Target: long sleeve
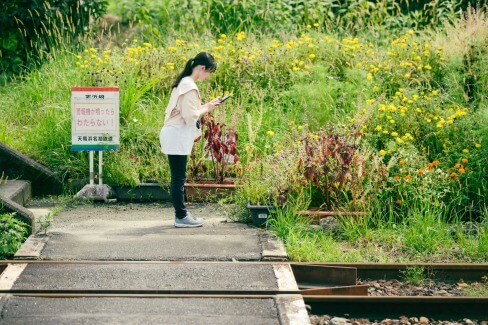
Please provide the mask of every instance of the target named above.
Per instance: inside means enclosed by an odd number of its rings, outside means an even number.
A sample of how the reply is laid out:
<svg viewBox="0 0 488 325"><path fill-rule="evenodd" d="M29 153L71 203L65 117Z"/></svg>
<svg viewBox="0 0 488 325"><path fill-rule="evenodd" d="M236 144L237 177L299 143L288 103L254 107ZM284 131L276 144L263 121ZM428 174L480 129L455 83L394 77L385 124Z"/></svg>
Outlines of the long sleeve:
<svg viewBox="0 0 488 325"><path fill-rule="evenodd" d="M200 116L200 109L201 103L200 99L196 90L192 90L181 96L181 101L180 105L181 109L181 115L186 125L193 126L195 125Z"/></svg>

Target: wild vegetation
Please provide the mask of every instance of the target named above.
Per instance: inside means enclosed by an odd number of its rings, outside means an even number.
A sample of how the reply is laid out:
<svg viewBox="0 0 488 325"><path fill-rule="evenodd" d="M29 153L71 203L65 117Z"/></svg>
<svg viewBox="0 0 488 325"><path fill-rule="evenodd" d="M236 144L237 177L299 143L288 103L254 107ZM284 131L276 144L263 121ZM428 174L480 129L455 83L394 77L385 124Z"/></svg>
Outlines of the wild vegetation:
<svg viewBox="0 0 488 325"><path fill-rule="evenodd" d="M71 20L61 20L59 29L46 30L56 41L40 64L17 76L2 87L1 120L0 140L44 163L66 180L85 178L89 155L70 151L70 86L120 86L121 150L105 154L104 181L114 184L133 185L152 180L167 184L169 177L167 162L159 149L158 135L172 82L186 60L203 50L211 52L218 60L218 68L210 81L200 86L204 101L228 93L233 95L214 115L215 122L237 136L236 146L239 162L228 164L217 176L207 156L205 138L197 142L189 169L203 163L207 177L232 177L243 187L228 201L236 205L235 218L246 220L245 203L249 199L255 203L281 205L268 224L283 238L292 259L306 261L436 261L445 260L488 261L488 212L486 202L488 191L488 100L488 19L485 5L463 1L422 2L362 1L244 1L233 7L226 1L187 1L184 6L177 6L174 1L119 1L108 4L108 15L74 45L64 39L62 31L71 28ZM345 212L366 212L360 217L339 217L337 227L327 230L311 226L299 212L313 207Z"/></svg>

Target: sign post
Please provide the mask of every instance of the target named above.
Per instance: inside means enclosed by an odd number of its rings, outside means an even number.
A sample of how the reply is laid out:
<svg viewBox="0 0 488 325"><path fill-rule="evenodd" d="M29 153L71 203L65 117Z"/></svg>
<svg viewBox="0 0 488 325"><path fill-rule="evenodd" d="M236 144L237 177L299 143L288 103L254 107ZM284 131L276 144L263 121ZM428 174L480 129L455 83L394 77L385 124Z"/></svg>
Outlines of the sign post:
<svg viewBox="0 0 488 325"><path fill-rule="evenodd" d="M103 150L118 150L120 144L119 115L119 87L73 87L71 90L72 95L71 99L72 119L72 151L89 151L89 173L90 183L77 193L75 197L81 199L86 198L94 200L98 200L109 201L109 197L112 193L111 188L102 182ZM94 177L94 152L99 151L98 172L99 184L95 186Z"/></svg>

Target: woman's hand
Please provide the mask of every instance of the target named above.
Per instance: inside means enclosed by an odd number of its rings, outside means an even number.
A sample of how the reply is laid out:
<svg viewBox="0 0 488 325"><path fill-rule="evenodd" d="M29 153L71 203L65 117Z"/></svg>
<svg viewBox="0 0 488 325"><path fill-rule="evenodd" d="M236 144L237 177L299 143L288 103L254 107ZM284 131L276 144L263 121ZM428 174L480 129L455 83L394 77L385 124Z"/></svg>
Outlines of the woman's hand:
<svg viewBox="0 0 488 325"><path fill-rule="evenodd" d="M221 102L220 98L215 98L203 106L206 106L207 110L207 112L209 112L213 110L219 106L220 104L221 106Z"/></svg>

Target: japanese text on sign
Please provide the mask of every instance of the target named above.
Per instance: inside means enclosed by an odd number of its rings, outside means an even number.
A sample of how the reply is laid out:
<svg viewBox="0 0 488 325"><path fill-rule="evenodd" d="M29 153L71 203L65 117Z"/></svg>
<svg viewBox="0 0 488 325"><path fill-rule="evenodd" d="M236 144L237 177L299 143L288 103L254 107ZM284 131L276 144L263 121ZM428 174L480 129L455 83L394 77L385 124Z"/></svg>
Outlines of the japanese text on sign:
<svg viewBox="0 0 488 325"><path fill-rule="evenodd" d="M76 151L87 150L99 151L104 150L116 150L119 146L119 89L116 87L74 87L72 90L72 150Z"/></svg>

